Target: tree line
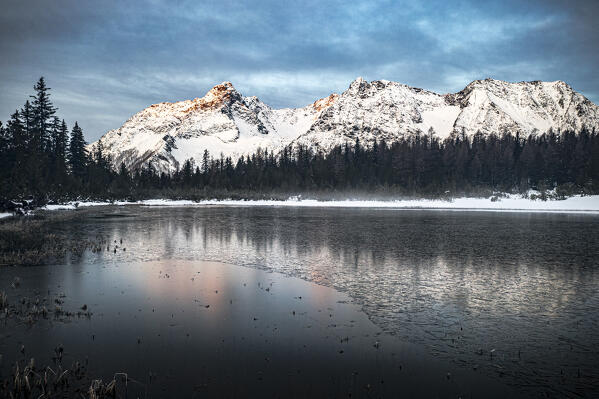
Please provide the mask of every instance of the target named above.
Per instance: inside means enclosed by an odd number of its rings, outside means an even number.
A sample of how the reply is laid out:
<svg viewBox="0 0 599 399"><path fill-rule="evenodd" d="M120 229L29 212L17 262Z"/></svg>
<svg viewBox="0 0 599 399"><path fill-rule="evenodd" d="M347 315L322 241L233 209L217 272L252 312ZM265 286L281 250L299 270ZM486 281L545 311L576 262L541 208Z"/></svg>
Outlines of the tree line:
<svg viewBox="0 0 599 399"><path fill-rule="evenodd" d="M65 122L56 115L57 110L50 100L50 89L41 77L34 87L34 93L21 109L16 110L4 126L0 121L0 200L6 201L30 196L41 202L83 198L108 199L138 199L152 197L189 198L231 197L236 198L277 197L305 193L325 195L342 194L394 196L437 196L487 193L491 191L522 192L532 189L543 191L554 189L561 195L599 192L599 136L597 132L550 132L523 137L517 132L468 136L462 132L441 140L433 133L412 135L391 143L380 140L365 146L358 140L338 146L327 152L318 151L302 146L289 146L277 154L263 150L236 160L206 151L198 162L188 160L172 173L159 172L151 162L130 172L123 164L116 169L105 155L100 141L93 153L88 153L82 129L77 123L69 130Z"/></svg>
<svg viewBox="0 0 599 399"><path fill-rule="evenodd" d="M235 163L228 157L213 159L206 150L200 163L196 165L193 160L188 160L173 174L157 173L151 165L136 174L134 181L141 187L160 190L181 189L225 190L231 192L252 192L311 193L326 192L437 197L447 195L479 194L491 191L524 193L531 189L545 191L556 189L560 195L599 193L599 134L583 130L579 133L569 132L553 132L521 138L519 134L485 135L478 133L470 138L462 132L441 140L433 134L409 136L389 144L384 141L375 141L372 145L364 146L358 141L335 147L330 152L317 152L302 146L284 148L281 154L259 150L253 155L239 158Z"/></svg>

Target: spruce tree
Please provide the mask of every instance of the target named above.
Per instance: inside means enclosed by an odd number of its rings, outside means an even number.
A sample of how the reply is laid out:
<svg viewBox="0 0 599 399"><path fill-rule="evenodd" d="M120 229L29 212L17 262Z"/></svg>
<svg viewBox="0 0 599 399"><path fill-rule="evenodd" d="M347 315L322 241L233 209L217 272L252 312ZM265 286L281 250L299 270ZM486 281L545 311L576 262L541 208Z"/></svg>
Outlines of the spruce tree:
<svg viewBox="0 0 599 399"><path fill-rule="evenodd" d="M63 188L67 182L67 177L68 173L67 164L68 136L68 130L65 120L60 121L58 118L55 118L53 123L52 138L52 154L54 179L53 179L58 188Z"/></svg>
<svg viewBox="0 0 599 399"><path fill-rule="evenodd" d="M33 88L37 92L33 97L33 105L32 109L33 113L33 121L35 149L40 153L48 149L51 145L51 130L52 118L57 110L53 105L50 100L49 88L46 85L44 78L42 76Z"/></svg>
<svg viewBox="0 0 599 399"><path fill-rule="evenodd" d="M55 115L52 119L50 129L50 137L49 144L50 142L49 148L53 161L56 157L57 143L57 138L59 134L59 132L61 128L61 123L60 119L56 116Z"/></svg>
<svg viewBox="0 0 599 399"><path fill-rule="evenodd" d="M103 149L103 144L100 138L96 144L93 159L94 157L94 161L98 167L102 168L106 167L106 160L104 156Z"/></svg>
<svg viewBox="0 0 599 399"><path fill-rule="evenodd" d="M7 124L6 129L7 130L6 134L7 138L11 141L11 146L16 153L25 153L27 150L27 140L26 136L25 127L21 118L21 113L17 110L11 115L11 117Z"/></svg>
<svg viewBox="0 0 599 399"><path fill-rule="evenodd" d="M10 138L8 134L8 129L5 129L1 121L0 122L0 168L1 168L0 172L4 171L9 166L5 162L4 156L9 152L12 144Z"/></svg>
<svg viewBox="0 0 599 399"><path fill-rule="evenodd" d="M87 164L87 156L85 147L86 143L84 139L83 132L76 121L72 131L69 146L69 164L73 175L78 179L82 179L85 173L85 169Z"/></svg>
<svg viewBox="0 0 599 399"><path fill-rule="evenodd" d="M33 110L31 105L29 101L27 100L24 105L20 112L19 118L22 120L22 125L23 129L22 134L23 144L27 146L28 153L34 152L34 136L34 119Z"/></svg>
<svg viewBox="0 0 599 399"><path fill-rule="evenodd" d="M8 174L12 167L9 157L11 152L11 142L10 137L8 134L8 129L5 129L1 121L0 122L0 186L2 186L2 189L0 189L0 200L4 195L4 188L7 184Z"/></svg>
<svg viewBox="0 0 599 399"><path fill-rule="evenodd" d="M132 185L131 178L127 169L125 163L121 163L118 173L114 182L114 191L116 195L122 198L129 195L131 191Z"/></svg>
<svg viewBox="0 0 599 399"><path fill-rule="evenodd" d="M56 138L56 154L60 162L66 167L67 160L68 138L68 131L67 124L63 118L61 126Z"/></svg>
<svg viewBox="0 0 599 399"><path fill-rule="evenodd" d="M27 173L26 166L28 150L25 128L19 112L15 110L7 124L6 133L7 138L11 143L10 148L11 152L6 160L9 164L10 169L7 173L8 177L12 184L6 185L3 187L7 196L15 196L19 194L23 194L27 189L29 183Z"/></svg>

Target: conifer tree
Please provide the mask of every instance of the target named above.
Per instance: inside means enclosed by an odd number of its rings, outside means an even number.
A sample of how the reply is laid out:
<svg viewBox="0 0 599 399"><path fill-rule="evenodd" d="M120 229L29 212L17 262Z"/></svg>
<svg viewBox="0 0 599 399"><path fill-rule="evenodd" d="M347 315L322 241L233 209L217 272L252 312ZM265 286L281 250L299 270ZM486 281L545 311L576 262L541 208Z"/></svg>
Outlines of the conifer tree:
<svg viewBox="0 0 599 399"><path fill-rule="evenodd" d="M8 134L8 129L5 129L1 121L0 122L0 184L3 188L7 183L8 172L11 170L12 166L9 158L11 151L11 142L10 137ZM4 195L4 190L0 189L0 197Z"/></svg>
<svg viewBox="0 0 599 399"><path fill-rule="evenodd" d="M3 186L5 187L7 196L13 196L24 193L27 189L27 172L25 169L25 165L28 158L27 143L25 129L21 116L18 110L12 114L10 119L7 124L5 134L7 138L11 143L9 147L10 152L6 160L10 169L6 171L7 177L13 184Z"/></svg>
<svg viewBox="0 0 599 399"><path fill-rule="evenodd" d="M67 152L69 140L68 137L68 130L67 125L64 118L61 123L60 129L57 135L56 140L56 152L57 156L62 164L66 167L67 159Z"/></svg>
<svg viewBox="0 0 599 399"><path fill-rule="evenodd" d="M34 148L39 154L46 150L51 146L51 130L52 118L57 110L53 105L50 100L49 88L46 85L44 78L40 76L40 78L34 87L36 94L30 97L33 99L32 112L33 110Z"/></svg>
<svg viewBox="0 0 599 399"><path fill-rule="evenodd" d="M11 142L11 146L15 152L19 153L23 153L27 151L27 141L25 127L20 113L17 109L11 116L10 120L8 121L6 129L7 131L6 136Z"/></svg>
<svg viewBox="0 0 599 399"><path fill-rule="evenodd" d="M61 126L61 122L59 117L55 116L52 119L50 129L49 151L54 161L56 157L57 143L57 139Z"/></svg>
<svg viewBox="0 0 599 399"><path fill-rule="evenodd" d="M33 145L34 139L34 120L33 109L28 99L24 105L20 112L20 116L19 116L22 121L23 132L22 133L23 144L27 146L30 153L34 151Z"/></svg>
<svg viewBox="0 0 599 399"><path fill-rule="evenodd" d="M87 163L87 156L85 147L86 143L84 139L83 132L76 121L72 131L69 146L69 164L71 169L71 173L78 179L82 179L84 174Z"/></svg>
<svg viewBox="0 0 599 399"><path fill-rule="evenodd" d="M67 162L68 138L68 129L65 121L55 117L53 121L52 138L52 147L53 175L54 183L60 188L64 187L67 182L67 177L68 173Z"/></svg>

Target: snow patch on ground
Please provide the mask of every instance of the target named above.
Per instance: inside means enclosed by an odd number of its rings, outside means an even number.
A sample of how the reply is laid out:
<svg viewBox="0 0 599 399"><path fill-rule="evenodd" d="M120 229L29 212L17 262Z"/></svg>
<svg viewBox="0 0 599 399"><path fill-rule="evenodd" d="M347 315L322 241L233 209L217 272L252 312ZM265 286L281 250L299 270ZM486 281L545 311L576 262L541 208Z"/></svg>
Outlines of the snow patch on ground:
<svg viewBox="0 0 599 399"><path fill-rule="evenodd" d="M0 219L12 216L14 214L10 213L0 213Z"/></svg>

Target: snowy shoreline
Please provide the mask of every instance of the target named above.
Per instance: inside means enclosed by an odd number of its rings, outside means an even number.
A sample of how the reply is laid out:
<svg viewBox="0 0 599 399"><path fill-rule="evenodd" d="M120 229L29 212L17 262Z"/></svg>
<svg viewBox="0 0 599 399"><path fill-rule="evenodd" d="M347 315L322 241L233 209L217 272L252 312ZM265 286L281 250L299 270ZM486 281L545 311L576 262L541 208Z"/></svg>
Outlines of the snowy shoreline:
<svg viewBox="0 0 599 399"><path fill-rule="evenodd" d="M587 196L575 196L562 200L549 200L545 201L528 199L517 195L509 195L496 201L486 198L475 198L465 197L448 200L428 200L424 199L402 200L342 200L322 201L311 199L303 199L291 198L285 201L269 200L204 200L200 201L155 199L132 202L79 202L77 206L75 202L59 205L48 205L40 209L49 210L68 210L80 207L116 205L133 205L167 207L208 206L258 206L291 207L377 208L396 209L413 209L483 211L504 211L578 213L599 213L599 195Z"/></svg>
<svg viewBox="0 0 599 399"><path fill-rule="evenodd" d="M125 206L130 205L160 207L167 207L242 206L283 207L361 208L378 208L404 210L429 210L511 212L577 213L599 214L599 195L583 196L575 196L562 200L534 200L517 195L510 195L493 201L489 198L460 197L449 200L410 199L406 200L338 200L324 201L312 199L300 199L293 197L285 201L271 200L203 200L199 201L156 199L129 202L122 201L108 202L86 201L78 202L74 201L63 204L49 205L43 206L40 210L54 211L59 210L73 210L80 208L99 206ZM0 213L0 219L12 216L12 213Z"/></svg>

